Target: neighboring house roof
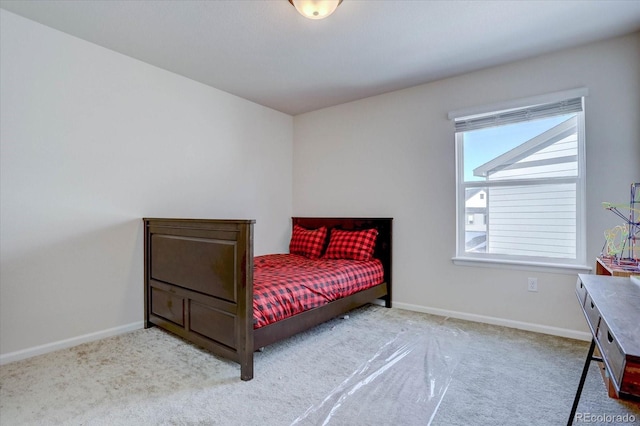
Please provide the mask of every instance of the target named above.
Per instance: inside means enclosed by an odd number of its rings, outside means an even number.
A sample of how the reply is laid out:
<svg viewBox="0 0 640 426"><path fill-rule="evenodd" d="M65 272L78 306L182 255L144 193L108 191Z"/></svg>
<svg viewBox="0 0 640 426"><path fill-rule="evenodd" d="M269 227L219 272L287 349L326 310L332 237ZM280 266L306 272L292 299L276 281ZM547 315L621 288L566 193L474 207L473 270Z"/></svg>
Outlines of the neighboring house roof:
<svg viewBox="0 0 640 426"><path fill-rule="evenodd" d="M575 156L550 158L545 160L532 161L516 164L522 160L543 149L567 137L576 132L577 126L577 117L574 116L539 135L523 143L511 150L495 158L473 170L474 176L484 177L488 177L492 174L508 168L537 166L575 161Z"/></svg>
<svg viewBox="0 0 640 426"><path fill-rule="evenodd" d="M465 192L465 201L467 201L472 198L472 197L485 190L484 188L467 188Z"/></svg>
<svg viewBox="0 0 640 426"><path fill-rule="evenodd" d="M466 251L483 251L486 247L486 232L485 234L477 236L468 241L466 241L465 245Z"/></svg>

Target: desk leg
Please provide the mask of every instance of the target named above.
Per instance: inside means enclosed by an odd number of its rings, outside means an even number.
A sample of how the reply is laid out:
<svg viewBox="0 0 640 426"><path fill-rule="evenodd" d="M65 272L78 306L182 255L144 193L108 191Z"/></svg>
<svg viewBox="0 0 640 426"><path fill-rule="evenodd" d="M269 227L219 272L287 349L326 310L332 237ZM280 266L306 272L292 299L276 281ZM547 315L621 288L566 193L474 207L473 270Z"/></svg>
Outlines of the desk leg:
<svg viewBox="0 0 640 426"><path fill-rule="evenodd" d="M592 339L588 354L586 358L582 374L580 380L579 384L574 400L567 426L572 426L574 418L579 402L585 381L589 369L590 363L592 360L595 347L595 339Z"/></svg>

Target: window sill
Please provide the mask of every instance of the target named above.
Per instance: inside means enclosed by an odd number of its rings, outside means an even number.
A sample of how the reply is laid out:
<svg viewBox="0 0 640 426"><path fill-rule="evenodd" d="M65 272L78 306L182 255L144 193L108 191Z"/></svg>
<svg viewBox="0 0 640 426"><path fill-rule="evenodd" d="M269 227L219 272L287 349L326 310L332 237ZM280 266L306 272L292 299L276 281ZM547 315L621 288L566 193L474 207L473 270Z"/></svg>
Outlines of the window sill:
<svg viewBox="0 0 640 426"><path fill-rule="evenodd" d="M537 262L516 261L489 259L484 259L465 257L453 257L452 260L455 265L505 269L536 271L552 273L559 273L573 275L581 273L590 273L593 268L585 265L563 264L556 264Z"/></svg>

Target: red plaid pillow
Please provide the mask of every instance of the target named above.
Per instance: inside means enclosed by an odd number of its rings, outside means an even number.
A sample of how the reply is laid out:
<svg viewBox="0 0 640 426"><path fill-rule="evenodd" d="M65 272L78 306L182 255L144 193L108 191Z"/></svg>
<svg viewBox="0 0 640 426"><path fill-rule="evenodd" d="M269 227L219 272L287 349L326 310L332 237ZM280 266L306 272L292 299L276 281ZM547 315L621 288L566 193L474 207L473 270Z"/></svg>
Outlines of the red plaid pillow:
<svg viewBox="0 0 640 426"><path fill-rule="evenodd" d="M371 260L373 256L378 230L372 229L357 231L349 231L334 229L331 231L330 240L324 258L331 259Z"/></svg>
<svg viewBox="0 0 640 426"><path fill-rule="evenodd" d="M289 247L289 252L292 254L298 254L313 259L318 259L322 252L327 233L327 228L323 227L313 230L306 229L298 225L294 225Z"/></svg>

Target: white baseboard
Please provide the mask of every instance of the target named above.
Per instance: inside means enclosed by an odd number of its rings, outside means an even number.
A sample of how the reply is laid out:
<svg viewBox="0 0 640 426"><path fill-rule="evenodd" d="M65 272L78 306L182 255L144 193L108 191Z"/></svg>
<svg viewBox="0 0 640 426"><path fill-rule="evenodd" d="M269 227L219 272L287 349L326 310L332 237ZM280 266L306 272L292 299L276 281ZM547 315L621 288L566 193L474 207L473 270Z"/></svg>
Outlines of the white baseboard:
<svg viewBox="0 0 640 426"><path fill-rule="evenodd" d="M122 334L143 328L144 324L143 321L133 323L76 337L59 341L22 350L0 355L0 365L29 358L51 352L76 346L81 344L98 340Z"/></svg>
<svg viewBox="0 0 640 426"><path fill-rule="evenodd" d="M494 317L447 310L397 302L393 302L393 307L406 310L465 320L501 326L557 336L586 341L591 341L592 337L591 333L574 330L517 321Z"/></svg>

